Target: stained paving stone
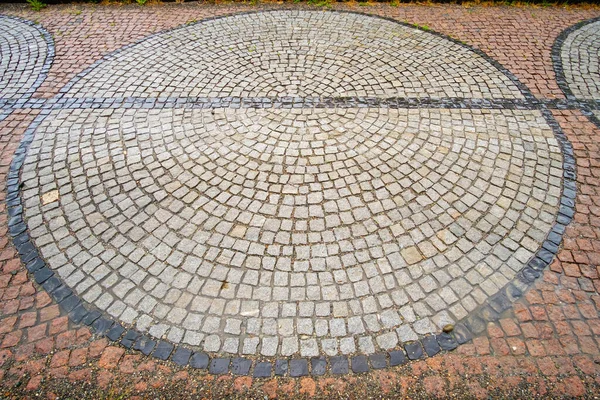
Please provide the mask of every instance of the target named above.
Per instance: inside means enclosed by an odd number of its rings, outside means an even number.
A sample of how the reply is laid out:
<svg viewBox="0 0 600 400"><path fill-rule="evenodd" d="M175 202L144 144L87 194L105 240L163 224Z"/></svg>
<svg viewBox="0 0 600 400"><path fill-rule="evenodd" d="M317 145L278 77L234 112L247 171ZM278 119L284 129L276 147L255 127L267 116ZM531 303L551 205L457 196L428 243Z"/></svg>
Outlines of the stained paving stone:
<svg viewBox="0 0 600 400"><path fill-rule="evenodd" d="M231 362L231 372L235 375L243 375L245 376L249 374L251 366L252 366L252 360L243 358L234 358Z"/></svg>
<svg viewBox="0 0 600 400"><path fill-rule="evenodd" d="M254 368L253 376L256 378L267 378L271 376L272 370L272 364L269 362L257 362Z"/></svg>
<svg viewBox="0 0 600 400"><path fill-rule="evenodd" d="M191 357L189 361L190 366L197 369L204 369L208 368L208 367L210 360L207 354L205 353L198 352L194 352Z"/></svg>
<svg viewBox="0 0 600 400"><path fill-rule="evenodd" d="M275 375L280 376L284 376L288 374L289 365L287 360L281 359L279 359L275 361L275 367L274 371Z"/></svg>
<svg viewBox="0 0 600 400"><path fill-rule="evenodd" d="M387 365L387 358L385 353L377 353L369 356L369 361L373 369L382 369L386 367Z"/></svg>
<svg viewBox="0 0 600 400"><path fill-rule="evenodd" d="M106 335L109 339L113 341L117 341L125 331L125 327L124 329L121 325L116 325L109 330Z"/></svg>
<svg viewBox="0 0 600 400"><path fill-rule="evenodd" d="M110 331L110 330L114 324L114 322L105 318L102 317L95 320L92 325L96 333L101 336L105 335L106 333Z"/></svg>
<svg viewBox="0 0 600 400"><path fill-rule="evenodd" d="M435 355L441 351L441 349L440 345L439 345L435 335L428 335L430 336L425 336L421 341L422 344L426 354L431 357Z"/></svg>
<svg viewBox="0 0 600 400"><path fill-rule="evenodd" d="M308 365L308 360L304 359L291 359L289 362L289 373L291 377L297 377L306 376L309 374Z"/></svg>
<svg viewBox="0 0 600 400"><path fill-rule="evenodd" d="M140 335L140 333L135 330L131 329L126 332L126 333L121 340L121 344L125 347L127 348L131 348L133 346L137 339Z"/></svg>
<svg viewBox="0 0 600 400"><path fill-rule="evenodd" d="M311 361L311 375L318 376L324 375L326 373L327 367L327 363L326 358L323 357L319 358L312 358Z"/></svg>
<svg viewBox="0 0 600 400"><path fill-rule="evenodd" d="M351 367L353 372L356 373L365 373L369 371L369 369L368 360L366 356L354 356L351 360Z"/></svg>
<svg viewBox="0 0 600 400"><path fill-rule="evenodd" d="M389 352L390 360L390 366L396 366L405 364L408 360L406 356L402 350L397 350Z"/></svg>
<svg viewBox="0 0 600 400"><path fill-rule="evenodd" d="M419 341L415 341L415 342L408 343L404 345L404 348L406 352L407 356L410 360L414 360L422 358L424 355L423 347Z"/></svg>
<svg viewBox="0 0 600 400"><path fill-rule="evenodd" d="M332 374L336 375L340 375L347 374L349 371L349 361L347 357L343 356L334 356L330 358L331 370Z"/></svg>
<svg viewBox="0 0 600 400"><path fill-rule="evenodd" d="M461 324L457 324L454 328L453 332L453 336L455 337L458 344L463 344L471 340L472 338L472 334Z"/></svg>
<svg viewBox="0 0 600 400"><path fill-rule="evenodd" d="M143 336L139 337L136 341L133 346L134 349L137 350L141 351L143 354L147 355L151 354L157 344L158 343L147 336Z"/></svg>
<svg viewBox="0 0 600 400"><path fill-rule="evenodd" d="M157 344L155 349L153 353L154 356L159 359L164 360L168 359L172 352L174 348L173 344L162 340L157 343Z"/></svg>
<svg viewBox="0 0 600 400"><path fill-rule="evenodd" d="M215 358L210 361L209 370L210 373L216 375L220 375L227 374L229 370L230 358Z"/></svg>
<svg viewBox="0 0 600 400"><path fill-rule="evenodd" d="M458 347L458 343L457 342L452 335L451 335L447 333L443 332L436 337L438 343L442 350L448 351L453 350L457 347Z"/></svg>
<svg viewBox="0 0 600 400"><path fill-rule="evenodd" d="M180 365L184 366L188 364L192 355L192 351L189 349L182 347L178 347L176 351L174 353L171 359L174 363Z"/></svg>

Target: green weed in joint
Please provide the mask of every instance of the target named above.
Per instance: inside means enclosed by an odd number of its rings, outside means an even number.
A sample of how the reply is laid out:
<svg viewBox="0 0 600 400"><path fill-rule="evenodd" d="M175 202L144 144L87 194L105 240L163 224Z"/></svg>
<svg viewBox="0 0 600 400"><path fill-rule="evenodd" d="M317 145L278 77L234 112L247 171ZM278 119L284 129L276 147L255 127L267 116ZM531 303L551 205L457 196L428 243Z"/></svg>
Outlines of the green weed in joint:
<svg viewBox="0 0 600 400"><path fill-rule="evenodd" d="M35 11L39 11L47 6L47 5L40 0L27 0L27 1L32 9Z"/></svg>

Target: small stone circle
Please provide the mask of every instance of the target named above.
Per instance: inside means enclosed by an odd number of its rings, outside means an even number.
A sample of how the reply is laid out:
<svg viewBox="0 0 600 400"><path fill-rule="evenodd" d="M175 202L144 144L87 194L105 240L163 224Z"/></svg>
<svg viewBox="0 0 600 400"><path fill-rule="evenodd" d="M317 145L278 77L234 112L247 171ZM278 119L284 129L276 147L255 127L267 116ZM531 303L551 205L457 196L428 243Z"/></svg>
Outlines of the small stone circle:
<svg viewBox="0 0 600 400"><path fill-rule="evenodd" d="M15 161L21 171L23 216L34 244L52 272L89 307L156 340L171 353L171 343L221 356L310 357L390 353L424 337L425 352L433 356L448 339L428 340L447 326L467 319L526 272L544 246L562 208L563 156L551 115L527 103L527 94L509 75L480 54L440 36L380 18L340 12L272 11L209 20L156 35L112 54L82 73L62 90L57 107L41 114L24 141L28 150ZM384 102L393 97L418 106L394 107ZM410 359L423 355L420 345L407 353ZM502 101L508 107L484 106Z"/></svg>

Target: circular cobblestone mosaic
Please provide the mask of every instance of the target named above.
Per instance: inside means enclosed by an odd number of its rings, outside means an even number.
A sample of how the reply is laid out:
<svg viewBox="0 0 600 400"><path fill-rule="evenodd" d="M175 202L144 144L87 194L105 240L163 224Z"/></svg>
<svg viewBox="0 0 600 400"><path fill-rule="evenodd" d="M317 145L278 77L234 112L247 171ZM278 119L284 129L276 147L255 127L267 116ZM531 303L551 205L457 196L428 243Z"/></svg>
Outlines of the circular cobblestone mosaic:
<svg viewBox="0 0 600 400"><path fill-rule="evenodd" d="M561 205L563 157L549 113L527 106L527 96L513 78L478 53L442 37L383 19L348 13L279 11L241 15L206 21L157 35L113 54L82 73L61 92L60 107L43 112L29 132L27 154L20 156L23 211L29 233L46 263L80 299L119 322L155 338L218 354L314 357L324 355L368 354L396 349L472 315L513 283L539 251L555 252L545 239L554 226ZM394 107L385 102L392 97L399 99ZM505 109L492 105L505 100ZM409 105L419 97L418 107Z"/></svg>

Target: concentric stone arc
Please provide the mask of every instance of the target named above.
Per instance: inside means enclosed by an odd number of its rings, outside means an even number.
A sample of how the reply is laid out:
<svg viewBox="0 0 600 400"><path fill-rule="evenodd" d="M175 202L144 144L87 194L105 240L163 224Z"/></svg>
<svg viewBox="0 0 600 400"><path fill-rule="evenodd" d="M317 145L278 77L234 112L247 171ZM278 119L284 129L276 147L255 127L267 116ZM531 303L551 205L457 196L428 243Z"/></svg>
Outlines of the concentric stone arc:
<svg viewBox="0 0 600 400"><path fill-rule="evenodd" d="M355 96L370 97L493 98L522 99L523 95L515 83L480 55L458 44L441 37L388 20L351 13L292 11L274 11L238 15L206 21L155 36L106 58L64 89L67 96L92 98L131 97L324 97Z"/></svg>
<svg viewBox="0 0 600 400"><path fill-rule="evenodd" d="M0 16L0 103L27 99L34 93L44 79L51 63L54 53L52 41L48 33L31 22L12 17Z"/></svg>
<svg viewBox="0 0 600 400"><path fill-rule="evenodd" d="M557 81L561 89L569 101L574 102L577 108L595 124L600 127L600 113L599 109L600 99L599 57L600 45L600 35L598 31L600 24L600 19L596 18L591 20L583 21L568 28L558 36L553 46L552 54Z"/></svg>
<svg viewBox="0 0 600 400"><path fill-rule="evenodd" d="M561 53L563 74L569 90L575 98L585 100L600 100L600 63L599 59L600 45L600 21L596 20L585 24L572 32L566 37L562 43Z"/></svg>
<svg viewBox="0 0 600 400"><path fill-rule="evenodd" d="M563 154L550 116L542 110L355 108L229 108L93 109L84 107L44 111L26 138L29 151L21 158L23 213L31 237L47 265L77 297L116 321L154 338L217 354L317 357L394 351L439 330L446 324L465 320L520 277L553 228L562 200ZM484 58L443 38L384 20L357 14L279 11L236 16L204 22L150 38L95 65L63 90L62 101L73 97L96 98L220 96L408 96L525 99L515 83ZM224 31L222 51L231 60L271 60L275 50L288 44L287 53L257 79L244 79L248 71L215 63L205 66L209 74L186 77L189 65L172 48L186 45L189 60L206 55L220 46L213 30ZM346 51L344 28L374 38L390 34L396 46L382 47L381 53L351 49L346 76L330 74L341 51ZM151 46L164 46L166 68L150 63L139 86L131 80L132 63L143 69L142 58L152 58ZM232 49L232 31L258 47L244 55L245 42ZM368 63L374 69L352 70L352 65L364 65L366 54L377 54L381 63ZM429 74L422 79L409 66L412 56ZM392 62L396 49L403 49L405 65ZM357 74L356 85L349 89L344 80ZM262 43L252 42L252 32L261 32ZM422 49L430 49L438 58L423 57ZM439 351L425 342L426 354Z"/></svg>

